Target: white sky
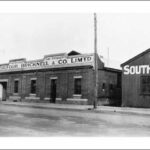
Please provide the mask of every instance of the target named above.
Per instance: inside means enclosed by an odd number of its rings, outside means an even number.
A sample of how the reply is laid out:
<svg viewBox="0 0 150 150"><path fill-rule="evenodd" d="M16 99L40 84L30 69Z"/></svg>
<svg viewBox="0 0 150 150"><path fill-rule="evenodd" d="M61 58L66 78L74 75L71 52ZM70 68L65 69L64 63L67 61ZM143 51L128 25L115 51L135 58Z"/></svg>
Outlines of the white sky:
<svg viewBox="0 0 150 150"><path fill-rule="evenodd" d="M67 52L74 50L78 51L82 53L90 53L94 51L94 44L93 40L94 35L93 22L93 13L47 13L43 14L37 13L32 13L24 14L20 13L12 14L13 13L8 14L0 13L0 63L7 63L10 59L23 58L27 58L27 60L38 59L43 58L43 56L47 54ZM98 53L107 59L108 57L108 47L109 49L109 56L110 60L114 60L109 62L109 67L118 67L120 64L139 53L149 48L150 48L150 14L137 13L99 13L97 18L98 20Z"/></svg>

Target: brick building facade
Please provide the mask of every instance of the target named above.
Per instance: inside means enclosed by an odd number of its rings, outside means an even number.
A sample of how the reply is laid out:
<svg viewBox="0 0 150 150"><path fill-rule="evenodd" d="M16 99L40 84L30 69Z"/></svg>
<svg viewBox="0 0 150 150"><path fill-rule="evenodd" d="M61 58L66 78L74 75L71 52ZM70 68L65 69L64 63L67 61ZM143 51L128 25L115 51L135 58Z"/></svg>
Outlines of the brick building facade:
<svg viewBox="0 0 150 150"><path fill-rule="evenodd" d="M1 92L1 99L4 100L18 101L39 102L65 103L88 104L93 104L94 97L94 75L93 66L94 54L80 54L74 51L67 54L65 53L53 55L46 55L43 59L31 61L26 61L26 59L22 59L10 60L8 64L4 64L0 65L0 83L2 91ZM118 91L120 88L121 83L119 79L121 78L121 71L110 68L106 68L101 60L98 57L99 81L98 95L99 101L99 105L109 103L107 99L120 99L120 95L117 95Z"/></svg>

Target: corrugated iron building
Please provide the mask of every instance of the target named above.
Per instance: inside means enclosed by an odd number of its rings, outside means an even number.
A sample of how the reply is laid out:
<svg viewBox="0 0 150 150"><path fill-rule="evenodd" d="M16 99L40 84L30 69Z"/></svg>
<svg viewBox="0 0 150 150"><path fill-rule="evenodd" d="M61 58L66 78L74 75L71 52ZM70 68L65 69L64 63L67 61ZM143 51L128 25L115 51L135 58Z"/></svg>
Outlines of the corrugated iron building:
<svg viewBox="0 0 150 150"><path fill-rule="evenodd" d="M150 107L150 49L147 49L147 50L132 58L121 65L123 70L122 77L122 106L135 107Z"/></svg>

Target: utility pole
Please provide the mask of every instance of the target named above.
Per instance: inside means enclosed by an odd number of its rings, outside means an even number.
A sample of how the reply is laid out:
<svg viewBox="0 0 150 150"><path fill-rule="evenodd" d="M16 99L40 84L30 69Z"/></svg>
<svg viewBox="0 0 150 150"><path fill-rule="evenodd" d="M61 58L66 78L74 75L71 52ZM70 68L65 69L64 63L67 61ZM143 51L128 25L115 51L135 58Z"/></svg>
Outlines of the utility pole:
<svg viewBox="0 0 150 150"><path fill-rule="evenodd" d="M98 58L97 51L97 15L98 14L94 13L94 72L95 86L95 96L93 104L93 108L96 109L97 108L97 104L98 92L98 69L97 56Z"/></svg>

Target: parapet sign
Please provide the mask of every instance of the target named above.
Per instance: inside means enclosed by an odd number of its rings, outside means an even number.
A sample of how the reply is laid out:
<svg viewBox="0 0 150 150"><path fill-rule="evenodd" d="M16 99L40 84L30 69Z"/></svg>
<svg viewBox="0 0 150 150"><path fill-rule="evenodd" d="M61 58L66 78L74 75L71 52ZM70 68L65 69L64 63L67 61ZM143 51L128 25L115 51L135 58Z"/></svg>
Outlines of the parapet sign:
<svg viewBox="0 0 150 150"><path fill-rule="evenodd" d="M32 61L25 61L27 60L19 61L15 61L11 62L8 64L4 64L0 65L0 72L20 71L27 70L33 70L40 69L53 68L68 67L79 66L83 66L92 65L93 67L94 58L93 54L89 54L87 55L66 56L61 56L45 57L44 59Z"/></svg>
<svg viewBox="0 0 150 150"><path fill-rule="evenodd" d="M129 75L130 73L130 75L139 74L149 74L150 72L150 66L148 65L142 65L136 66L138 65L134 66L131 66L127 65L123 67L123 72L125 75Z"/></svg>

